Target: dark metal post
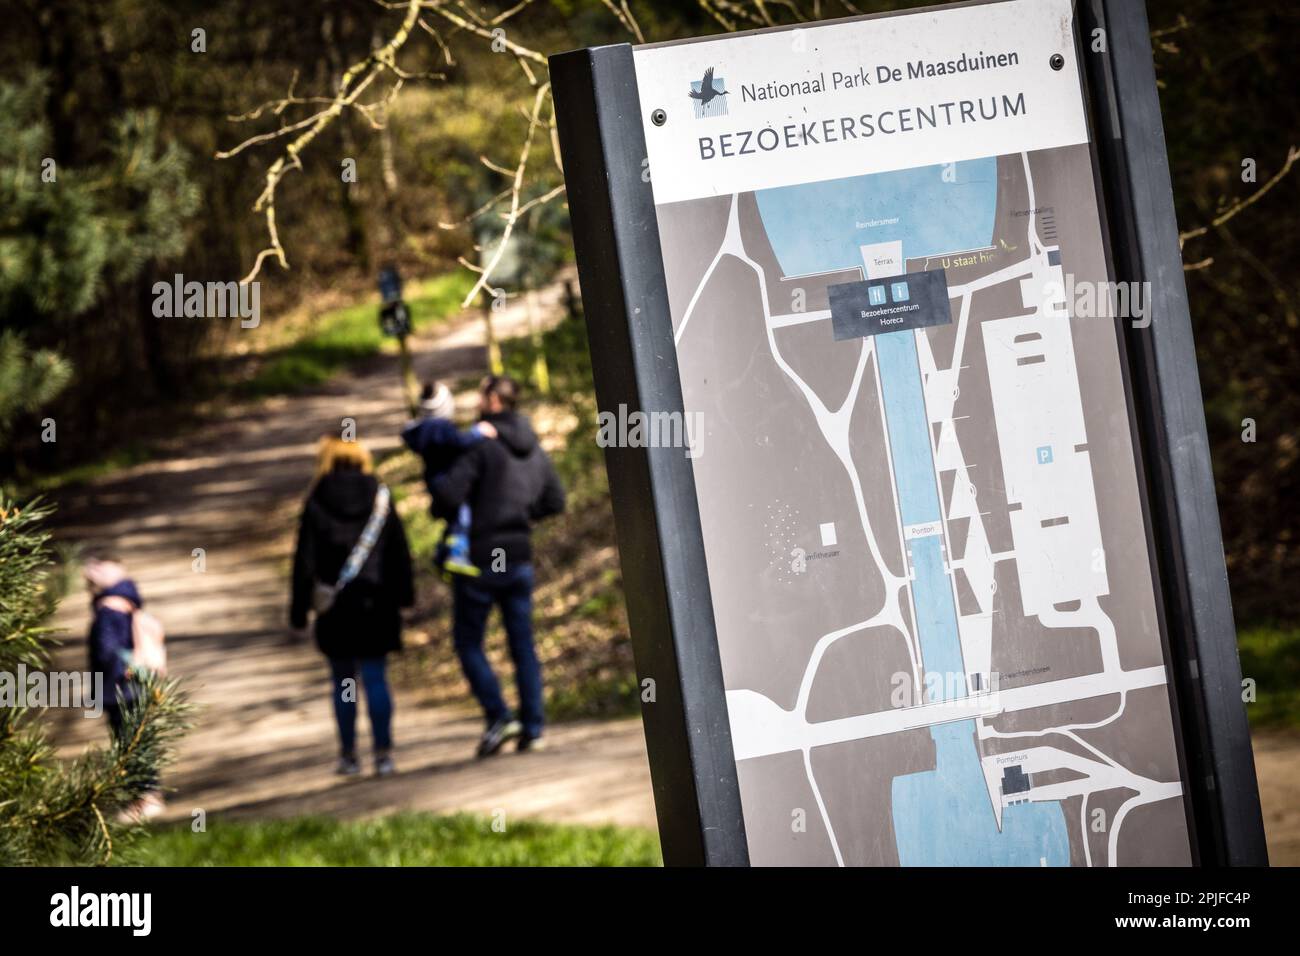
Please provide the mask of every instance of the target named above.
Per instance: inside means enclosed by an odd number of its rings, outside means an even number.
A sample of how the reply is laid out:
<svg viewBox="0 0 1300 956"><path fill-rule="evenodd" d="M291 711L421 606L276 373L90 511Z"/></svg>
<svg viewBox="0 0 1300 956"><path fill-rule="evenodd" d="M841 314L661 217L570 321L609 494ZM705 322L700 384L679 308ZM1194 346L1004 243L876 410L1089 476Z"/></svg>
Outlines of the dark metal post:
<svg viewBox="0 0 1300 956"><path fill-rule="evenodd" d="M654 701L642 705L663 853L667 864L746 865L748 857L692 466L681 448L610 448L605 451L633 643L640 679L654 681ZM611 411L682 412L683 403L653 195L646 171L646 153L631 46L622 44L557 55L549 60L599 408Z"/></svg>
<svg viewBox="0 0 1300 956"><path fill-rule="evenodd" d="M1267 857L1249 730L1242 699L1241 674L1197 365L1145 4L1136 0L1087 0L1079 5L1083 59L1087 66L1098 153L1102 166L1118 279L1150 283L1149 327L1125 330L1152 491L1150 501L1169 624L1171 678L1177 688L1201 862L1212 865L1266 865ZM1104 51L1093 52L1094 30L1103 30Z"/></svg>

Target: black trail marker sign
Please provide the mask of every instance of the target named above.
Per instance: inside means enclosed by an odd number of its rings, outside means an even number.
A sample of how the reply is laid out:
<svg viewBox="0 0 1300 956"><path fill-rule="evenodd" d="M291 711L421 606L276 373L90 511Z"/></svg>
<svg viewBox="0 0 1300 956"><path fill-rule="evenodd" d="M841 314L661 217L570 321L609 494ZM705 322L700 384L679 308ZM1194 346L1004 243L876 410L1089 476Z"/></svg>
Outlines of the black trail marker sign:
<svg viewBox="0 0 1300 956"><path fill-rule="evenodd" d="M606 450L638 670L647 689L643 711L665 858L669 863L935 865L1258 864L1266 857L1146 20L1140 2L996 0L656 45L603 47L553 57L552 76L600 407L688 417L697 424L693 447L616 447Z"/></svg>

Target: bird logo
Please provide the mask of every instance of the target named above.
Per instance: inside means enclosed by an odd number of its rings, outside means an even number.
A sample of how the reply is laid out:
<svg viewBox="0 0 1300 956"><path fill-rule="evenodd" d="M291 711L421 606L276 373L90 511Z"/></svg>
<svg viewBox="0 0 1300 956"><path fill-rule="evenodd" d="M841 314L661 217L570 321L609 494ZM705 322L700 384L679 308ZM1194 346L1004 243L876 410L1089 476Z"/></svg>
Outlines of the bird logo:
<svg viewBox="0 0 1300 956"><path fill-rule="evenodd" d="M695 117L699 118L710 116L727 115L725 80L719 78L715 80L713 66L705 70L701 81L691 83L689 95L694 102Z"/></svg>

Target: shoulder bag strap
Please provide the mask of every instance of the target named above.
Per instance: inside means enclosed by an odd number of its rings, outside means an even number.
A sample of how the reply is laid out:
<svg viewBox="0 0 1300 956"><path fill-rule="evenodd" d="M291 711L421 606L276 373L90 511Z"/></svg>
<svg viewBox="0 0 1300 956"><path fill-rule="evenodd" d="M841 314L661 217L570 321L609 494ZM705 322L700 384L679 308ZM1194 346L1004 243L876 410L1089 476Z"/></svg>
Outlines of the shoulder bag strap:
<svg viewBox="0 0 1300 956"><path fill-rule="evenodd" d="M358 540L352 549L341 570L335 589L340 590L353 580L361 570L378 540L388 515L390 500L389 490L382 483L377 491L371 513Z"/></svg>

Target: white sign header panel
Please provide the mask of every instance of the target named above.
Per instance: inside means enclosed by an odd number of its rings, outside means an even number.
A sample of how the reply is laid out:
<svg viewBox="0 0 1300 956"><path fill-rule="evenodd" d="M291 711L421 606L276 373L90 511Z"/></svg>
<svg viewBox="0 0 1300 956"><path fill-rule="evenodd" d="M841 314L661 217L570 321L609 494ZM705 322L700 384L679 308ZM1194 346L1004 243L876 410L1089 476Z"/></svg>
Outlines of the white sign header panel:
<svg viewBox="0 0 1300 956"><path fill-rule="evenodd" d="M1088 141L1072 27L1072 0L1009 0L991 3L635 49L634 57L656 204L944 163L1079 144Z"/></svg>

